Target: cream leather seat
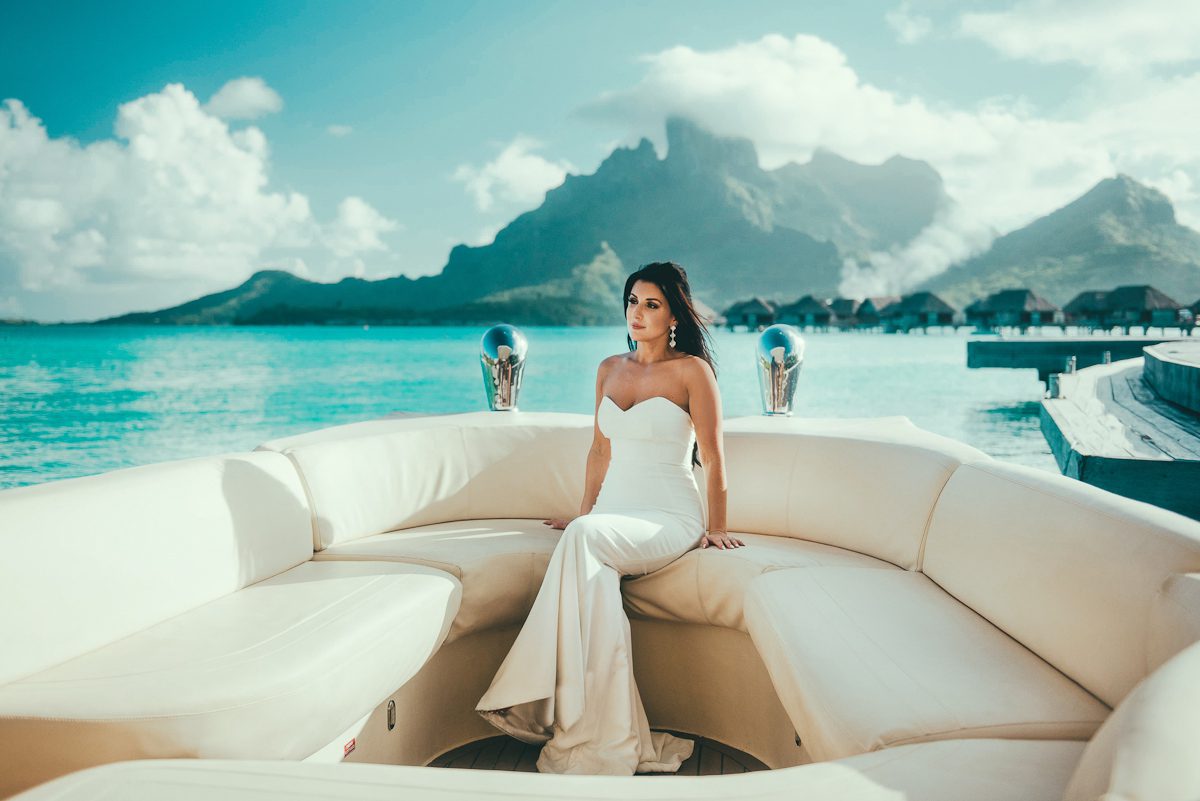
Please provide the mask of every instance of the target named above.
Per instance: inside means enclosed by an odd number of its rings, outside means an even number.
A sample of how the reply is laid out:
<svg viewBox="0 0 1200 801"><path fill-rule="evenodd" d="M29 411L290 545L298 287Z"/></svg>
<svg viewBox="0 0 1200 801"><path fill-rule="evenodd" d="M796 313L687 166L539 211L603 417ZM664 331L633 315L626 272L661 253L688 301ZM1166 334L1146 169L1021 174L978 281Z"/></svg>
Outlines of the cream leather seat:
<svg viewBox="0 0 1200 801"><path fill-rule="evenodd" d="M319 749L413 676L439 647L458 608L460 585L451 574L423 566L375 562L314 562L310 561L76 658L0 688L0 744L11 753L28 752L30 743L53 743L61 761L94 764L100 754L128 758L130 749L144 757L175 756L303 759Z"/></svg>
<svg viewBox="0 0 1200 801"><path fill-rule="evenodd" d="M663 568L647 575L625 579L623 589L627 608L646 617L679 622L707 624L747 631L743 610L744 596L752 580L769 571L801 567L836 566L897 571L896 565L842 548L783 536L733 532L747 547L725 550L714 548L694 549Z"/></svg>
<svg viewBox="0 0 1200 801"><path fill-rule="evenodd" d="M1200 651L1199 642L1184 650L1140 683L1112 713L1090 742L1033 740L961 739L898 746L849 758L771 771L721 777L678 777L650 782L637 777L567 776L516 773L504 775L504 795L530 799L569 798L621 799L629 801L738 800L746 798L817 801L1091 801L1126 799L1133 801L1194 801L1200 797L1200 760L1195 759L1200 730ZM70 775L19 796L15 801L80 801L100 797L118 797L128 801L153 801L183 793L198 801L247 801L264 797L363 800L402 797L435 797L449 801L475 801L495 794L495 776L492 772L375 765L322 765L270 762L193 761L144 761L109 765Z"/></svg>
<svg viewBox="0 0 1200 801"><path fill-rule="evenodd" d="M207 756L292 756L322 741L309 760L342 759L346 740L358 742L349 759L414 765L493 731L473 711L536 593L558 536L540 520L576 514L592 430L590 415L483 413L357 424L267 444L260 453L164 464L4 493L0 503L1 561L0 636L9 648L0 661L0 752L21 757L0 771L0 792L95 762L170 754L168 746ZM640 689L654 725L707 734L781 769L765 775L652 783L606 777L506 777L505 787L533 797L595 791L605 797L743 797L757 793L818 798L1057 798L1083 743L1030 738L1085 737L1147 674L1200 637L1200 531L1195 522L1050 474L997 462L967 446L921 431L906 420L826 421L749 418L725 421L730 529L746 532L747 549L694 551L653 575L625 581ZM192 763L177 780L206 788L214 773L231 794L250 788L293 791L305 775L342 797L436 787L457 798L495 789L487 777L421 769ZM843 759L791 769L806 760L851 754ZM391 701L405 725L388 726Z"/></svg>
<svg viewBox="0 0 1200 801"><path fill-rule="evenodd" d="M949 595L921 573L820 567L770 572L752 582L745 605L749 631L799 735L815 761L836 759L901 744L952 738L992 737L1087 740L1103 721L1110 709L1033 653Z"/></svg>
<svg viewBox="0 0 1200 801"><path fill-rule="evenodd" d="M104 766L68 776L18 797L15 801L89 801L96 798L119 798L123 801L152 801L183 796L194 801L249 801L302 798L312 801L379 801L398 798L479 801L494 798L656 801L862 801L1059 801L1085 743L1077 742L981 740L957 740L899 747L838 761L775 770L714 777L680 776L661 778L503 773L501 783L493 771L360 764L320 765L301 763L174 760L130 762Z"/></svg>
<svg viewBox="0 0 1200 801"><path fill-rule="evenodd" d="M0 632L4 641L0 675L0 797L72 770L114 760L147 757L305 758L336 738L412 677L439 648L458 609L462 588L456 576L427 566L381 562L312 562L311 516L296 472L283 456L265 453L185 460L9 491L0 505L0 530L6 534L0 568Z"/></svg>
<svg viewBox="0 0 1200 801"><path fill-rule="evenodd" d="M427 565L451 573L463 583L462 602L446 642L451 642L466 634L484 629L522 623L530 610L561 532L544 525L542 520L514 519L482 519L433 524L380 534L333 545L317 553L314 560L368 560Z"/></svg>
<svg viewBox="0 0 1200 801"><path fill-rule="evenodd" d="M462 580L463 601L448 637L450 643L468 634L524 622L561 532L542 524L542 519L577 515L591 430L577 416L558 413L524 413L518 416L477 413L435 418L432 424L419 418L349 426L334 439L309 434L261 446L282 451L300 471L313 512L314 560L382 560L439 567Z"/></svg>

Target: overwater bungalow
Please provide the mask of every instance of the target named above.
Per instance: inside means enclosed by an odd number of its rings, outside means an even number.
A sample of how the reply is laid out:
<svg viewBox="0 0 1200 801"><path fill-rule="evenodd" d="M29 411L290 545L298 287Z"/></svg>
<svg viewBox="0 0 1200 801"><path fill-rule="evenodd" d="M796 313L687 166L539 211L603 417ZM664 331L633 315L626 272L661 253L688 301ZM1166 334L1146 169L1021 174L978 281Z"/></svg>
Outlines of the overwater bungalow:
<svg viewBox="0 0 1200 801"><path fill-rule="evenodd" d="M795 325L800 327L817 328L828 330L834 318L833 312L828 302L809 294L790 304L781 307L777 310L776 317L777 322Z"/></svg>
<svg viewBox="0 0 1200 801"><path fill-rule="evenodd" d="M1179 311L1182 305L1162 292L1149 285L1132 285L1119 287L1109 292L1107 300L1112 316L1113 324L1123 327L1128 334L1130 327L1141 326L1144 332L1150 327L1173 327L1178 325L1180 320Z"/></svg>
<svg viewBox="0 0 1200 801"><path fill-rule="evenodd" d="M829 305L833 314L832 324L839 329L849 329L855 327L858 323L857 313L861 305L862 301L852 298L843 298L839 297L832 300Z"/></svg>
<svg viewBox="0 0 1200 801"><path fill-rule="evenodd" d="M776 320L777 308L775 302L756 296L748 300L736 303L724 312L725 324L731 330L740 325L744 326L751 331L774 324Z"/></svg>
<svg viewBox="0 0 1200 801"><path fill-rule="evenodd" d="M1127 285L1106 292L1093 290L1080 293L1063 308L1066 324L1101 330L1107 330L1115 326L1122 327L1127 335L1132 327L1142 327L1144 333L1151 327L1172 327L1180 325L1182 305L1152 286L1146 285Z"/></svg>
<svg viewBox="0 0 1200 801"><path fill-rule="evenodd" d="M719 326L725 324L725 317L710 306L699 299L693 299L693 305L696 310L699 317L709 326Z"/></svg>
<svg viewBox="0 0 1200 801"><path fill-rule="evenodd" d="M885 316L885 330L907 332L915 328L921 328L924 332L930 327L951 326L955 324L956 310L932 292L922 291L904 296L899 303L890 308Z"/></svg>
<svg viewBox="0 0 1200 801"><path fill-rule="evenodd" d="M1059 324L1064 317L1059 307L1027 288L1015 288L1000 291L971 303L965 310L967 324L983 331L993 331L1000 328L1017 327L1024 333L1029 327Z"/></svg>
<svg viewBox="0 0 1200 801"><path fill-rule="evenodd" d="M900 302L901 297L894 295L874 296L865 298L859 306L857 312L857 319L860 327L873 328L884 325L885 317L889 314L891 309Z"/></svg>
<svg viewBox="0 0 1200 801"><path fill-rule="evenodd" d="M1064 320L1065 324L1096 329L1106 329L1110 327L1107 300L1108 291L1088 290L1078 294L1063 307Z"/></svg>

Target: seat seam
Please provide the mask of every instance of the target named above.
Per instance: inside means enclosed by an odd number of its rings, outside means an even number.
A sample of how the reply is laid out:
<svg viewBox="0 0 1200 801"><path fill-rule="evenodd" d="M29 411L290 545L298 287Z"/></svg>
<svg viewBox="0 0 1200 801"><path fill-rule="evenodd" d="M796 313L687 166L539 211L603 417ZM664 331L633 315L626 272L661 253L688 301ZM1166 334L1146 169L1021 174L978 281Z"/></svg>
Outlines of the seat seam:
<svg viewBox="0 0 1200 801"><path fill-rule="evenodd" d="M316 504L310 486L297 458L295 457L293 448L288 448L283 453L297 474L309 508L312 545L314 553L324 550L325 546L321 542Z"/></svg>
<svg viewBox="0 0 1200 801"><path fill-rule="evenodd" d="M928 511L919 546L915 570L923 573L926 549L930 529L941 498L946 488L962 464L955 464L947 473Z"/></svg>

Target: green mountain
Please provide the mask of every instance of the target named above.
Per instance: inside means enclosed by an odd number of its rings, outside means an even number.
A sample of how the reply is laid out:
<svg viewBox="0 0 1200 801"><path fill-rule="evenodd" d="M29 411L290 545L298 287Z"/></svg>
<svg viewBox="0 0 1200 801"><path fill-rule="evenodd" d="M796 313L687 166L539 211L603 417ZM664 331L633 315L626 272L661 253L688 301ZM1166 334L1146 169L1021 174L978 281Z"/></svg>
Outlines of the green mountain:
<svg viewBox="0 0 1200 801"><path fill-rule="evenodd" d="M987 252L952 267L917 288L932 291L960 309L972 300L1000 290L1017 287L1029 288L1061 307L1083 290L1108 290L1124 284L1150 284L1186 306L1200 296L1200 233L1177 223L1174 209L1167 196L1124 175L1104 180L1070 204L996 240Z"/></svg>
<svg viewBox="0 0 1200 801"><path fill-rule="evenodd" d="M667 120L668 155L660 160L647 138L632 148L617 148L592 175L572 175L548 193L541 207L518 216L486 246L455 246L441 274L413 279L398 277L375 281L348 278L333 284L315 283L278 271L259 272L238 287L163 310L123 315L100 322L185 324L295 322L425 322L483 320L499 315L513 322L610 322L619 314L622 279L640 263L675 260L687 269L696 299L720 310L732 298L756 295L787 301L806 293L835 294L844 257L905 243L930 221L946 199L939 175L927 164L897 157L877 166L859 165L822 150L808 164L762 170L750 140L716 137L683 118ZM546 297L559 298L555 304L540 303Z"/></svg>

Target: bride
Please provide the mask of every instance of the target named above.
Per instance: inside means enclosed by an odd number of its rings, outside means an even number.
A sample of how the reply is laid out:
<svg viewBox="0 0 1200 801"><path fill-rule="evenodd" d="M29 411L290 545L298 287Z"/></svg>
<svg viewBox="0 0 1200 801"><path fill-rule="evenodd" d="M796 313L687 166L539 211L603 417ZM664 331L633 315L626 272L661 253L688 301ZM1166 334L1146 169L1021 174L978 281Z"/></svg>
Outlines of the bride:
<svg viewBox="0 0 1200 801"><path fill-rule="evenodd" d="M627 277L624 296L629 352L607 357L597 369L594 441L587 459L585 489L579 517L544 523L563 531L527 620L475 710L496 727L524 742L544 744L536 764L540 772L629 775L638 772L675 772L692 753L693 741L651 730L634 680L629 622L623 610L620 577L656 571L695 547L736 548L745 544L726 531L726 486L721 428L721 407L707 332L693 306L685 270L674 262L648 264ZM708 528L692 464L704 464L708 503Z"/></svg>

